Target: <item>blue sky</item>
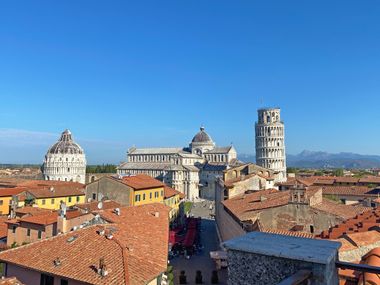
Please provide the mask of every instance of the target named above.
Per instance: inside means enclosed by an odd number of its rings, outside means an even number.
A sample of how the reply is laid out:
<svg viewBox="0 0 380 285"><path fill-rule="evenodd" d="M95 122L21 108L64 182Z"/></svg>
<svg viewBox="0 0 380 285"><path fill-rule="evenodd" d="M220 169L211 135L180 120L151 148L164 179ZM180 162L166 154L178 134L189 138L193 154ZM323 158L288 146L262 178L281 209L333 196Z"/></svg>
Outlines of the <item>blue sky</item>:
<svg viewBox="0 0 380 285"><path fill-rule="evenodd" d="M240 153L254 153L254 126L257 108L263 106L280 106L286 126L287 153L297 153L305 149L334 152L347 151L368 154L380 154L379 140L380 72L380 1L359 1L291 1L177 1L37 1L0 1L0 163L41 162L47 149L65 128L69 128L77 140L85 149L89 163L118 162L125 159L125 152L129 146L186 146L202 123L218 145L229 145L232 141Z"/></svg>

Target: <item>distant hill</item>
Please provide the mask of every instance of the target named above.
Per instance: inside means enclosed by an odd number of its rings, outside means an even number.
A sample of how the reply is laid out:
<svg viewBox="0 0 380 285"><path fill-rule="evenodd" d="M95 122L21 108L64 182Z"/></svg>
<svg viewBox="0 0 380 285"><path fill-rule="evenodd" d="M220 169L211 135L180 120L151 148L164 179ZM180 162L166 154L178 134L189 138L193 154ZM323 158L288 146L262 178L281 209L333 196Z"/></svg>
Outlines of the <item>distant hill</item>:
<svg viewBox="0 0 380 285"><path fill-rule="evenodd" d="M312 168L336 168L355 169L359 169L380 168L380 156L374 155L364 155L352 153L348 153L344 152L335 154L319 151L311 151L305 150L299 154L295 155L287 155L287 167ZM246 162L255 162L255 155L241 154L243 155L239 155L239 159Z"/></svg>

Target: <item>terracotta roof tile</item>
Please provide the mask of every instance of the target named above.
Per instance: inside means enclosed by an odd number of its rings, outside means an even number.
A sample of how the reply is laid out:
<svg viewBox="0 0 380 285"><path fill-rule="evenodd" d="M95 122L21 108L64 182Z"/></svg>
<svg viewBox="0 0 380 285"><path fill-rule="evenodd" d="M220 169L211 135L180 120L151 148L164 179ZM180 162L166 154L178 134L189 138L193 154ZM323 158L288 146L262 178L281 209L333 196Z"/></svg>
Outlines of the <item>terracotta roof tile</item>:
<svg viewBox="0 0 380 285"><path fill-rule="evenodd" d="M136 190L140 190L145 189L162 187L165 185L164 183L147 175L143 174L137 174L139 175L131 176L125 176L120 179L112 176L113 179L117 180L126 185Z"/></svg>
<svg viewBox="0 0 380 285"><path fill-rule="evenodd" d="M29 188L28 187L27 192L37 198L48 198L74 196L80 196L85 195L84 192L84 185L79 183L70 183L68 184L61 184L53 186L48 187L46 186L39 186L35 188Z"/></svg>
<svg viewBox="0 0 380 285"><path fill-rule="evenodd" d="M272 229L266 229L262 231L264 232L274 234L290 236L305 238L314 238L314 235L310 233L297 231L280 230Z"/></svg>
<svg viewBox="0 0 380 285"><path fill-rule="evenodd" d="M0 239L6 238L7 236L8 230L8 226L6 222L8 220L7 217L0 217Z"/></svg>
<svg viewBox="0 0 380 285"><path fill-rule="evenodd" d="M29 206L24 206L26 207L18 208L16 210L16 215L21 216L28 214L31 214L36 215L38 213L42 213L51 212L51 210L42 208Z"/></svg>
<svg viewBox="0 0 380 285"><path fill-rule="evenodd" d="M0 260L34 270L76 280L84 283L117 285L128 284L145 284L166 271L169 229L169 220L168 215L170 208L162 204L151 204L139 206L120 208L120 217L111 210L102 211L102 216L115 223L110 224L93 226L39 241L34 243L5 251L0 253ZM96 271L100 258L104 258L109 274L102 278ZM98 233L103 230L114 235L110 240ZM55 266L53 261L58 257L61 263L59 266Z"/></svg>
<svg viewBox="0 0 380 285"><path fill-rule="evenodd" d="M95 211L99 211L98 204L100 203L97 201L93 201L93 202L78 204L75 205L75 207L80 209L83 210L87 210L91 212ZM102 210L113 209L122 207L121 206L121 204L113 200L104 200L106 201L102 201Z"/></svg>
<svg viewBox="0 0 380 285"><path fill-rule="evenodd" d="M323 202L320 204L313 205L312 207L321 211L336 215L342 218L347 219L351 218L369 209L368 207L364 207L359 205L350 206L352 205L346 205L332 201L328 199L323 198Z"/></svg>
<svg viewBox="0 0 380 285"><path fill-rule="evenodd" d="M268 190L262 190L254 192L249 194L245 194L223 201L222 204L232 213L239 219L244 219L244 213L258 211L263 209L276 207L288 204L289 200L289 191L283 191L283 192L273 189Z"/></svg>
<svg viewBox="0 0 380 285"><path fill-rule="evenodd" d="M25 222L34 224L45 225L45 226L48 225L52 224L57 223L57 220L58 216L57 212L47 212L49 213L34 215L36 216L30 215L32 216L26 216L19 219L17 219L21 222Z"/></svg>
<svg viewBox="0 0 380 285"><path fill-rule="evenodd" d="M182 200L185 196L184 194L166 185L164 187L164 198L166 199L174 196L178 194Z"/></svg>
<svg viewBox="0 0 380 285"><path fill-rule="evenodd" d="M348 219L340 224L333 227L328 230L321 233L320 237L323 238L335 239L340 237L344 234L349 234L359 232L364 232L380 226L380 208L375 209L367 208L367 210L355 215L355 217ZM360 207L361 206L355 206Z"/></svg>
<svg viewBox="0 0 380 285"><path fill-rule="evenodd" d="M310 189L312 189L315 187L322 187L323 194L334 195L356 196L373 196L377 197L377 194L373 193L370 192L373 191L373 187L372 189L365 186L311 186Z"/></svg>
<svg viewBox="0 0 380 285"><path fill-rule="evenodd" d="M27 189L23 187L15 187L13 188L0 188L0 197L3 197L17 195L25 191Z"/></svg>
<svg viewBox="0 0 380 285"><path fill-rule="evenodd" d="M375 248L363 257L362 262L362 263L373 266L378 267L380 267L380 248ZM371 285L375 285L380 284L380 275L378 274L368 273L364 273L366 282L367 283ZM363 282L363 276L361 276L360 281Z"/></svg>

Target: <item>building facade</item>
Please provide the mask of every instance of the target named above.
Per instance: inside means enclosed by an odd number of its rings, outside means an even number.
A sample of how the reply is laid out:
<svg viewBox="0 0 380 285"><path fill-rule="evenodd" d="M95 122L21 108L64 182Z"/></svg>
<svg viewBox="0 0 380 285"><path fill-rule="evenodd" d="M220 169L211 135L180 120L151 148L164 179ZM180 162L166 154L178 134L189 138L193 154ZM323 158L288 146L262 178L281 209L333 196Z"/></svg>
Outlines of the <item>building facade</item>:
<svg viewBox="0 0 380 285"><path fill-rule="evenodd" d="M69 130L65 130L61 135L60 139L54 145L50 147L45 157L43 165L43 175L45 180L49 180L70 181L79 182L84 184L86 179L86 160L84 152L82 148L73 140L71 132Z"/></svg>
<svg viewBox="0 0 380 285"><path fill-rule="evenodd" d="M210 199L214 199L215 195L215 182L216 178L222 175L224 170L231 166L239 163L237 159L237 153L235 149L232 145L227 147L217 147L215 143L202 126L199 131L193 138L189 146L184 148L137 148L133 147L128 150L127 157L127 162L121 164L118 168L118 174L123 175L128 175L147 174L162 181L176 190L186 195L187 199L193 199L200 197Z"/></svg>
<svg viewBox="0 0 380 285"><path fill-rule="evenodd" d="M286 181L286 164L285 141L285 133L284 124L281 120L279 108L266 108L258 110L258 120L255 126L256 140L256 162L259 166L270 169L279 173L277 182L281 182Z"/></svg>

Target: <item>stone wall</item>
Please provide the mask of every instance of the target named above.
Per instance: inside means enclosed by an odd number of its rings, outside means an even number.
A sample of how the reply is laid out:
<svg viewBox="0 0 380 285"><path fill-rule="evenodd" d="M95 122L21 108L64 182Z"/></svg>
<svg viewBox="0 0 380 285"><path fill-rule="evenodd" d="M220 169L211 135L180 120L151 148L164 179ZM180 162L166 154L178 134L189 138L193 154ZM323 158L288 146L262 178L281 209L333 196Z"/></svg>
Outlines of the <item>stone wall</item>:
<svg viewBox="0 0 380 285"><path fill-rule="evenodd" d="M308 232L318 234L334 225L341 223L343 219L331 214L326 213L315 209L307 205L299 204L290 204L279 207L271 208L262 211L259 216L260 222L265 228L277 229L282 230L288 230L296 225L304 225L304 232Z"/></svg>
<svg viewBox="0 0 380 285"><path fill-rule="evenodd" d="M126 185L111 178L107 177L104 177L99 180L89 184L86 187L86 202L90 200L95 200L99 200L99 193L104 198L102 199L112 200L116 201L124 206L128 206L131 205L131 199L134 197L131 197L132 193L132 189ZM94 197L95 194L95 199L93 199Z"/></svg>
<svg viewBox="0 0 380 285"><path fill-rule="evenodd" d="M300 238L278 235L268 234L256 232L257 233L251 233L229 241L224 244L228 251L228 285L258 285L277 284L287 278L304 269L311 271L312 275L308 284L315 285L338 285L338 278L337 269L335 265L338 255L339 243L330 241Z"/></svg>

